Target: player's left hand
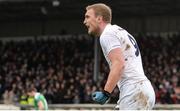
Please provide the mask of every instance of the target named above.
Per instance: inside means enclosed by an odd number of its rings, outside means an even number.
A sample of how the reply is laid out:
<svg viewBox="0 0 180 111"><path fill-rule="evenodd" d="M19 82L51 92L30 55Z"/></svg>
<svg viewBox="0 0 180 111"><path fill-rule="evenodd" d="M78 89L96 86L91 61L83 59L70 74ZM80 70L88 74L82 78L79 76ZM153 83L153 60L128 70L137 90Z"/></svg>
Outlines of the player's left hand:
<svg viewBox="0 0 180 111"><path fill-rule="evenodd" d="M93 101L94 101L102 105L106 103L108 102L106 101L108 101L110 97L110 93L106 91L98 91L93 93L92 92L92 97Z"/></svg>

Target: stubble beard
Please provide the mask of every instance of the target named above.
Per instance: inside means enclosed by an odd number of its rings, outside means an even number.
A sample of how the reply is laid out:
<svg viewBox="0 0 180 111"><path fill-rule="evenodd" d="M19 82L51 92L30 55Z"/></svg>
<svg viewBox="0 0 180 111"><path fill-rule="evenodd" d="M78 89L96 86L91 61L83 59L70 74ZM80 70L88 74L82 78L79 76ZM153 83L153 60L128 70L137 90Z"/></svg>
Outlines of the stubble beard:
<svg viewBox="0 0 180 111"><path fill-rule="evenodd" d="M96 37L99 37L100 36L99 31L99 29L97 28L93 31L88 31L89 35Z"/></svg>

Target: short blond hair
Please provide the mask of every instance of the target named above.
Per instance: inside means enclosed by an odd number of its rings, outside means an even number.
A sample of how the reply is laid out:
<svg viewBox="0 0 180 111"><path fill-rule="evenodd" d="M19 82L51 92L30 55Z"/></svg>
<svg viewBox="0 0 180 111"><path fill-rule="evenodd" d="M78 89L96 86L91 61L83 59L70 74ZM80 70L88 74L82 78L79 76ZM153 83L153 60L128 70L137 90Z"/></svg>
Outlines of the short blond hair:
<svg viewBox="0 0 180 111"><path fill-rule="evenodd" d="M86 7L86 10L93 9L95 11L95 15L98 16L98 15L102 16L104 21L107 23L111 23L112 16L112 12L110 7L105 4L101 3L95 3L97 4L93 4Z"/></svg>

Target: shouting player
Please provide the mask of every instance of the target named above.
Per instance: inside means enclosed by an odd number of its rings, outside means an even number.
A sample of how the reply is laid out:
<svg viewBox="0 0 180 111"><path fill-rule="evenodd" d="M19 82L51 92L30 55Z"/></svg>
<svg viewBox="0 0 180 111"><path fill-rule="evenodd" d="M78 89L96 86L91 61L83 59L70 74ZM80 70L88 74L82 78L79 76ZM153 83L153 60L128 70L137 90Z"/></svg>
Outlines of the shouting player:
<svg viewBox="0 0 180 111"><path fill-rule="evenodd" d="M127 110L131 109L133 110L144 109L144 110L148 109L152 109L155 103L155 95L154 90L150 82L145 75L143 69L140 51L138 47L137 43L133 36L130 34L124 29L119 26L115 25L111 25L112 14L111 9L110 7L102 3L98 3L96 4L90 5L86 7L86 11L85 16L84 23L88 30L88 34L90 34L100 38L100 43L105 57L110 67L110 71L103 91L98 91L93 93L92 95L92 99L97 103L101 104L105 104L108 100L113 90L116 86L117 85L120 91L119 99L117 103L118 108L121 110Z"/></svg>

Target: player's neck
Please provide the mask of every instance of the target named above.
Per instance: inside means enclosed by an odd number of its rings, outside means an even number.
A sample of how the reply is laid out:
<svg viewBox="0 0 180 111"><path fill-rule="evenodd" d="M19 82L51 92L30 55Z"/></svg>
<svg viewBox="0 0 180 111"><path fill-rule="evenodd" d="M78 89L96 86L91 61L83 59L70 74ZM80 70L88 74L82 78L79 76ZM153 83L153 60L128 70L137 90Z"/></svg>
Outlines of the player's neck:
<svg viewBox="0 0 180 111"><path fill-rule="evenodd" d="M103 23L100 24L100 32L99 36L102 34L105 28L108 23L103 22Z"/></svg>

